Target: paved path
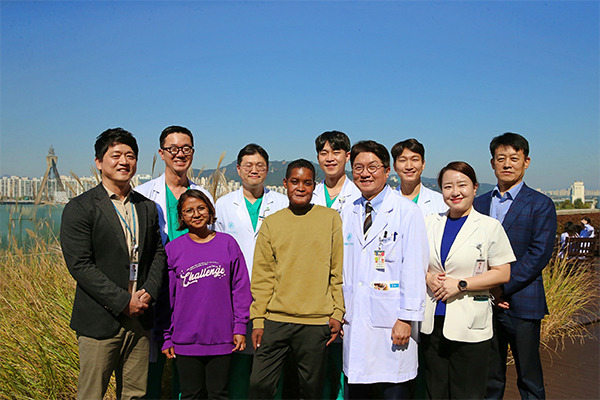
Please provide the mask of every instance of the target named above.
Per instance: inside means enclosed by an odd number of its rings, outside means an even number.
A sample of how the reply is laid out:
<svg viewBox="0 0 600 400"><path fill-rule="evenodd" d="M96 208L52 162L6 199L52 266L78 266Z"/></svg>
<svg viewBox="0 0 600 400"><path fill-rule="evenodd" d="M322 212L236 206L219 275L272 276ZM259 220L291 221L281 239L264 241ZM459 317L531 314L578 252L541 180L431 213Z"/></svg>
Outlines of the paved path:
<svg viewBox="0 0 600 400"><path fill-rule="evenodd" d="M566 342L566 347L557 354L543 350L541 356L543 365L547 399L600 399L600 358L599 354L600 346L599 340L600 334L600 323L598 322L589 327L595 338L585 340L584 344ZM507 372L507 384L505 399L520 399L516 383L516 371L514 365L509 365Z"/></svg>

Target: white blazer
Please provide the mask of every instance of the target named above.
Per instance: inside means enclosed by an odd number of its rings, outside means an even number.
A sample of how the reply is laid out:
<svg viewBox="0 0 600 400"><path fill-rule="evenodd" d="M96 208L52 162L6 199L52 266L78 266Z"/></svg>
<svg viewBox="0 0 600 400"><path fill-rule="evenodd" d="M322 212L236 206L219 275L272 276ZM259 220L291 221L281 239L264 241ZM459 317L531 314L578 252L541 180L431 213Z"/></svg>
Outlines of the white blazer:
<svg viewBox="0 0 600 400"><path fill-rule="evenodd" d="M163 244L166 244L168 240L168 227L166 211L166 194L165 173L156 178L134 188L135 191L143 195L156 203L159 217L159 223ZM206 195L214 205L214 200L211 194L206 190L190 181L190 188L200 190Z"/></svg>
<svg viewBox="0 0 600 400"><path fill-rule="evenodd" d="M214 226L215 231L228 233L234 237L238 243L244 256L249 275L251 277L255 245L258 232L264 218L288 206L288 199L285 195L269 190L265 187L263 198L259 212L259 218L257 223L256 230L252 227L252 223L247 208L243 194L243 187L221 197L217 200L216 209L217 220Z"/></svg>
<svg viewBox="0 0 600 400"><path fill-rule="evenodd" d="M355 200L361 197L361 193L352 180L346 176L342 189L332 205L331 208L337 211L341 214L344 209L352 205ZM323 181L316 186L314 190L311 202L314 204L326 207L325 183Z"/></svg>
<svg viewBox="0 0 600 400"><path fill-rule="evenodd" d="M343 291L346 310L343 342L344 354L343 359L344 371L350 383L404 382L414 378L417 373L418 361L417 352L418 324L413 322L412 334L407 346L393 346L391 336L391 330L397 319L412 321L422 321L425 307L425 277L428 255L428 247L424 221L418 206L387 186L385 196L374 218L366 240L363 233L364 213L364 201L362 197L354 201L351 207L345 208L342 214L344 237ZM375 263L375 249L385 251L385 267L377 270ZM377 286L388 290L376 290Z"/></svg>
<svg viewBox="0 0 600 400"><path fill-rule="evenodd" d="M485 259L488 266L498 266L516 261L508 238L502 226L498 220L481 214L472 209L451 247L445 262L445 268L446 276L456 279L461 279L473 276L477 259ZM455 341L475 343L490 339L493 333L492 326L492 302L489 298L489 290L460 293L446 302L446 313L443 329L443 334L447 339ZM436 273L444 272L440 255L442 238L448 215L431 215L426 219L427 233L430 247L429 272ZM420 331L425 334L430 334L433 330L436 300L432 291L427 287L427 297L425 318Z"/></svg>

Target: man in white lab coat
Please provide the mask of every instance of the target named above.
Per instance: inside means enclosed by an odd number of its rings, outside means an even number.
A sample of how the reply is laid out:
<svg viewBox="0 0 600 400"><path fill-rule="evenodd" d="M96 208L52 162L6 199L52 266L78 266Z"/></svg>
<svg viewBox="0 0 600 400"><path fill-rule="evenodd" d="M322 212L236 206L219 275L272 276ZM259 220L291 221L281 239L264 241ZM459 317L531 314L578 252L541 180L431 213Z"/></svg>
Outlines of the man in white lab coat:
<svg viewBox="0 0 600 400"><path fill-rule="evenodd" d="M338 131L327 131L318 136L315 141L318 163L325 175L325 179L315 187L312 202L314 204L325 206L336 210L341 214L343 208L350 206L354 200L360 197L361 193L353 182L346 176L345 167L350 158L350 141L348 137L345 133Z"/></svg>
<svg viewBox="0 0 600 400"><path fill-rule="evenodd" d="M159 140L160 147L158 151L161 158L165 163L165 172L158 177L134 188L135 191L143 195L156 203L158 213L161 238L164 246L169 241L187 233L187 230L178 230L179 224L177 210L177 203L180 195L190 188L200 190L206 194L209 199L214 200L208 191L188 180L188 171L191 167L194 153L194 145L193 136L190 130L182 126L169 126L162 131ZM148 399L160 397L162 376L165 357L160 351L161 344L157 343L153 335L150 345L150 362L147 395ZM177 371L175 370L173 381L173 395L177 396L179 392ZM170 321L164 321L157 315L156 324L158 325L170 323ZM166 283L163 288L167 287Z"/></svg>
<svg viewBox="0 0 600 400"><path fill-rule="evenodd" d="M242 182L242 188L218 198L216 205L216 214L217 218L214 229L219 232L224 232L233 236L239 244L245 259L249 277L251 277L252 271L255 245L259 229L265 217L274 213L288 206L288 198L283 194L271 191L264 186L269 167L269 160L268 153L260 146L256 144L248 144L239 151L237 159L237 172ZM251 346L247 346L243 352L234 354L231 376L235 376L230 385L230 398L247 398L253 350ZM247 343L252 343L251 338L252 326L248 323Z"/></svg>
<svg viewBox="0 0 600 400"><path fill-rule="evenodd" d="M400 179L400 184L397 189L403 196L417 204L425 217L431 214L445 213L448 209L441 194L424 186L421 181L421 175L425 168L425 150L423 145L413 138L396 143L391 149L392 157L394 161L394 168Z"/></svg>
<svg viewBox="0 0 600 400"><path fill-rule="evenodd" d="M186 231L178 231L179 223L177 216L177 202L181 194L190 188L199 190L206 194L214 204L213 198L208 191L188 180L188 171L191 167L193 161L194 149L193 135L189 129L181 126L169 126L162 131L159 140L160 147L158 151L161 158L165 163L165 172L158 177L133 189L156 203L159 215L159 221L162 239L164 244L186 233Z"/></svg>
<svg viewBox="0 0 600 400"><path fill-rule="evenodd" d="M344 332L344 372L348 381L348 399L378 398L395 399L412 398L412 380L416 377L418 365L417 348L417 322L423 320L425 300L425 277L428 258L428 246L423 217L418 207L385 184L390 172L390 157L386 147L373 141L360 141L351 148L353 180L363 195L343 211L344 251L343 286L346 309Z"/></svg>

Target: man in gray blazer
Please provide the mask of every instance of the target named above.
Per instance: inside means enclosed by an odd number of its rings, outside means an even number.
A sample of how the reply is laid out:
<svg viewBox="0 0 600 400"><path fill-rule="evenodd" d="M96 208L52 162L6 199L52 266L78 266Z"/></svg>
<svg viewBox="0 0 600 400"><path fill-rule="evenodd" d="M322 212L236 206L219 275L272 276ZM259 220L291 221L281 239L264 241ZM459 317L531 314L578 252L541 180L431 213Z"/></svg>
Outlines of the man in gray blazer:
<svg viewBox="0 0 600 400"><path fill-rule="evenodd" d="M148 333L153 323L149 309L158 295L165 264L165 255L160 236L156 206L153 202L132 190L130 182L136 171L138 148L135 138L121 127L104 131L95 142L95 164L101 174L102 183L70 201L63 210L61 228L61 244L67 267L77 284L70 327L76 331L79 345L80 367L77 399L102 399L113 371L116 375L118 399L142 398L146 391L149 344Z"/></svg>

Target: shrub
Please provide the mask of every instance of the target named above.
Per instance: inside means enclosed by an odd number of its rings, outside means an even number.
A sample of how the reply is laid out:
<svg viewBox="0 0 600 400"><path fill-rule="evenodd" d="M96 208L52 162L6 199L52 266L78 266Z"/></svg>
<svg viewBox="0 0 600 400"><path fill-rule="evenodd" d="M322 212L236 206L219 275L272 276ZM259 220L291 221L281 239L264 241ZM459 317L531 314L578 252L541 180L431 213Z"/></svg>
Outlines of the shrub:
<svg viewBox="0 0 600 400"><path fill-rule="evenodd" d="M591 335L588 329L589 323L597 321L600 317L598 306L599 293L597 273L593 271L591 263L583 260L560 258L555 254L543 272L543 276L549 313L541 322L541 342L544 347L555 350L564 347L565 340L578 341L582 342Z"/></svg>

